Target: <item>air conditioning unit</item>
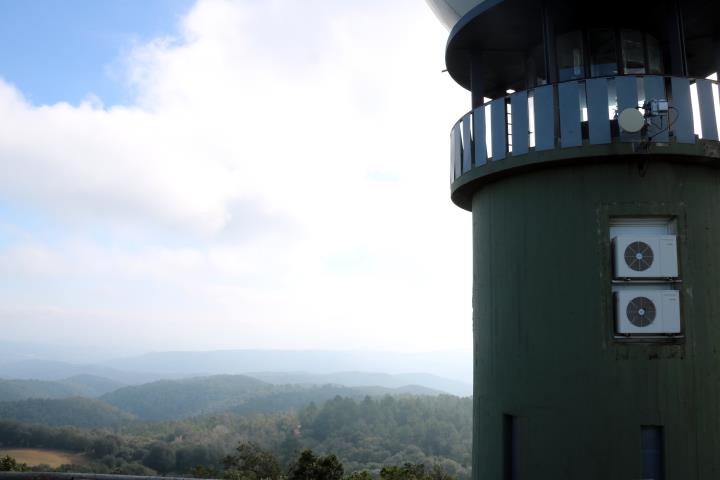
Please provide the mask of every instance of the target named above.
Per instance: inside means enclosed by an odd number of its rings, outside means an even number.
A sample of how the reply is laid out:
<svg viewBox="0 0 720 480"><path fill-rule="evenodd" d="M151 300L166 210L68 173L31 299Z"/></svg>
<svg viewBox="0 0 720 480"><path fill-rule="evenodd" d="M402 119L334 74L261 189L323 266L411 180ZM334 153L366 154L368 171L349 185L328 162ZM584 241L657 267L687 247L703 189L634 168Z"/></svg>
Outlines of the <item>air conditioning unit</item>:
<svg viewBox="0 0 720 480"><path fill-rule="evenodd" d="M617 291L615 295L617 330L617 334L681 334L680 321L680 309L679 292L675 290L633 290Z"/></svg>
<svg viewBox="0 0 720 480"><path fill-rule="evenodd" d="M674 278L678 276L677 246L677 237L672 235L638 236L632 235L625 235L613 237L614 273L614 278Z"/></svg>

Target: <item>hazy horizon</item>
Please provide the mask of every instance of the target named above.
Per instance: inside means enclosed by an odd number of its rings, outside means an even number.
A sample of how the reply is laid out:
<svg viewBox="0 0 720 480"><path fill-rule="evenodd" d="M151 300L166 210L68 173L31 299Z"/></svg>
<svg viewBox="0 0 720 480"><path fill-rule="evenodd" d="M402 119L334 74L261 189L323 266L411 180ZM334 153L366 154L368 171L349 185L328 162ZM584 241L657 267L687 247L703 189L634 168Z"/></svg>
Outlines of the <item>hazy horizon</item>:
<svg viewBox="0 0 720 480"><path fill-rule="evenodd" d="M388 387L401 387L409 385L419 385L459 395L470 395L472 391L472 353L456 351L418 352L398 352L363 350L235 350L138 352L103 350L95 346L84 349L71 345L46 345L35 343L19 343L0 340L0 380L27 380L60 381L79 376L91 376L125 384L143 384L159 380L224 375L245 375L273 383L284 384L288 383L339 384L349 386L374 385Z"/></svg>

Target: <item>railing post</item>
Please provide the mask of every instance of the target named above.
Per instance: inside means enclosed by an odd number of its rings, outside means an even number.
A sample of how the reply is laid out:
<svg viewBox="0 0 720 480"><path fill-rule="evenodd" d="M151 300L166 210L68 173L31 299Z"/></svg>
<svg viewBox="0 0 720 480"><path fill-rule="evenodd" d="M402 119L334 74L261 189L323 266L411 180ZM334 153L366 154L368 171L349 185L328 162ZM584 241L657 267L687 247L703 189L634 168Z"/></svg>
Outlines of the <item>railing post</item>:
<svg viewBox="0 0 720 480"><path fill-rule="evenodd" d="M549 150L555 148L555 125L556 113L555 104L554 85L548 85L535 88L534 93L534 114L535 136L535 151Z"/></svg>
<svg viewBox="0 0 720 480"><path fill-rule="evenodd" d="M528 153L529 147L529 125L528 102L528 92L527 90L514 93L511 96L512 124L512 155L515 156Z"/></svg>
<svg viewBox="0 0 720 480"><path fill-rule="evenodd" d="M651 75L648 75L643 78L645 91L645 102L653 100L664 99L668 98L664 77ZM669 139L669 123L672 118L669 112L667 116L662 115L649 118L650 124L648 130L648 137L657 142L667 142Z"/></svg>
<svg viewBox="0 0 720 480"><path fill-rule="evenodd" d="M575 81L561 83L558 86L559 107L560 119L560 138L562 148L582 146L579 82Z"/></svg>
<svg viewBox="0 0 720 480"><path fill-rule="evenodd" d="M709 80L697 80L696 82L698 97L700 121L701 121L701 128L703 139L718 140L718 130L716 120L714 100L712 90L713 82Z"/></svg>
<svg viewBox="0 0 720 480"><path fill-rule="evenodd" d="M675 114L675 119L673 122L672 132L676 142L681 143L695 143L694 124L690 90L690 84L688 79L683 77L671 77L671 91L672 97L671 101L672 109L671 114Z"/></svg>
<svg viewBox="0 0 720 480"><path fill-rule="evenodd" d="M604 78L596 78L585 80L588 115L588 135L590 144L606 144L611 143L611 137L610 122L608 113L609 105L608 79Z"/></svg>
<svg viewBox="0 0 720 480"><path fill-rule="evenodd" d="M462 158L463 154L462 147L462 142L460 130L460 122L456 123L451 132L451 177L453 181L462 174Z"/></svg>
<svg viewBox="0 0 720 480"><path fill-rule="evenodd" d="M631 108L638 109L638 98L637 77L633 75L634 76L619 76L615 78L615 84L617 96L617 107L619 113L626 109ZM620 136L621 140L625 142L636 142L640 140L640 134L621 131Z"/></svg>
<svg viewBox="0 0 720 480"><path fill-rule="evenodd" d="M506 101L505 96L491 101L491 128L492 150L492 161L500 160L506 158L507 148L507 136L506 113Z"/></svg>
<svg viewBox="0 0 720 480"><path fill-rule="evenodd" d="M487 163L486 132L485 111L485 107L481 106L473 110L472 117L473 117L474 165L477 166L483 165Z"/></svg>
<svg viewBox="0 0 720 480"><path fill-rule="evenodd" d="M472 127L472 114L468 113L463 117L462 124L463 149L462 168L462 173L466 173L472 169L473 159L473 143L471 131Z"/></svg>

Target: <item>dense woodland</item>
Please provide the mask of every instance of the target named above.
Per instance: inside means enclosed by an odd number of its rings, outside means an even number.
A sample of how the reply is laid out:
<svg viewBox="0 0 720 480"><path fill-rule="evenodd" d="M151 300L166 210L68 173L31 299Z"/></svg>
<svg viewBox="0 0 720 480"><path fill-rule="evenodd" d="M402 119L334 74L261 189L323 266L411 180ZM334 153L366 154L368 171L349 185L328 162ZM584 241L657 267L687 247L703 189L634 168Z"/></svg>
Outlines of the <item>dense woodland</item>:
<svg viewBox="0 0 720 480"><path fill-rule="evenodd" d="M349 388L332 385L319 387L275 386L242 376L220 376L180 381L162 381L136 387L124 387L94 399L75 397L56 399L28 399L0 403L0 446L20 448L55 448L84 454L89 464L64 466L62 470L144 474L153 473L204 476L221 476L240 480L256 478L228 459L240 454L237 447L252 448L277 462L279 477L294 478L292 470L306 450L317 459L335 458L343 474L324 478L343 478L354 473L353 479L361 479L363 474L382 479L469 477L472 414L471 399L445 395L413 395L402 392L389 395L386 389Z"/></svg>

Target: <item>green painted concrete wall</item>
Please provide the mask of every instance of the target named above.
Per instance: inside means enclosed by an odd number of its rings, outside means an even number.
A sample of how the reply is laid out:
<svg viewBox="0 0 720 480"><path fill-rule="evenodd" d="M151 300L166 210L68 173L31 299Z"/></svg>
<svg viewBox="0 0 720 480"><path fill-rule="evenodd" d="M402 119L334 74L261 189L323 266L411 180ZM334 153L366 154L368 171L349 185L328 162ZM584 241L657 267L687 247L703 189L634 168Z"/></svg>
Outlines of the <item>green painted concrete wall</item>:
<svg viewBox="0 0 720 480"><path fill-rule="evenodd" d="M503 479L503 413L518 416L518 479L641 479L640 425L663 425L665 441L665 479L720 479L720 170L699 164L650 161L644 175L634 158L626 162L579 164L523 173L483 185L472 197L474 272L475 423L473 477L478 480ZM608 228L609 217L620 216L677 216L681 290L681 311L686 339L668 344L628 344L613 339L614 321L611 287L611 250Z"/></svg>

